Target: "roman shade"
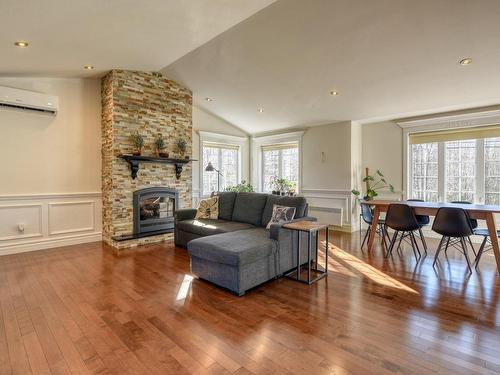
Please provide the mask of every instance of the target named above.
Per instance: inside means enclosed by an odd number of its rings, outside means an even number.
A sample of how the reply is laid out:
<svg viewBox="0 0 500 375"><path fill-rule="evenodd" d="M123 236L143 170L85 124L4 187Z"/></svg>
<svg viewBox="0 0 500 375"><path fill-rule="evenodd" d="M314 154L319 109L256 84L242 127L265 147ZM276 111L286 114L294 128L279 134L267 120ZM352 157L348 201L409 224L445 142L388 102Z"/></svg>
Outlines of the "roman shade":
<svg viewBox="0 0 500 375"><path fill-rule="evenodd" d="M477 139L500 137L500 125L492 125L490 126L486 126L463 128L448 129L444 130L427 132L415 133L409 135L409 144L419 144L439 142L456 141L462 140Z"/></svg>

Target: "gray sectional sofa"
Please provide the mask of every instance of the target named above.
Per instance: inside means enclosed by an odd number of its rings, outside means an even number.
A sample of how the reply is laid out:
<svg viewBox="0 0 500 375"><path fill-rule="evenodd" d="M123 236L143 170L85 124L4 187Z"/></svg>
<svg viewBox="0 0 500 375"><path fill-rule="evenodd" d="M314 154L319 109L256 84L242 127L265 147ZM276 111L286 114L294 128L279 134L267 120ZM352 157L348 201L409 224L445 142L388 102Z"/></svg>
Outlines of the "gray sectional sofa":
<svg viewBox="0 0 500 375"><path fill-rule="evenodd" d="M175 214L175 245L187 248L190 255L192 272L199 277L229 290L241 296L248 290L267 281L280 276L297 266L297 234L282 227L284 223L272 224L269 231L266 227L271 218L274 204L297 208L294 220L317 220L307 216L308 212L307 201L302 197L282 197L268 194L224 192L219 194L219 219L195 219L196 209L177 210ZM307 251L301 251L301 264L307 262ZM301 249L307 249L307 239L305 235L301 240ZM317 249L312 249L313 258ZM312 242L315 245L315 237Z"/></svg>

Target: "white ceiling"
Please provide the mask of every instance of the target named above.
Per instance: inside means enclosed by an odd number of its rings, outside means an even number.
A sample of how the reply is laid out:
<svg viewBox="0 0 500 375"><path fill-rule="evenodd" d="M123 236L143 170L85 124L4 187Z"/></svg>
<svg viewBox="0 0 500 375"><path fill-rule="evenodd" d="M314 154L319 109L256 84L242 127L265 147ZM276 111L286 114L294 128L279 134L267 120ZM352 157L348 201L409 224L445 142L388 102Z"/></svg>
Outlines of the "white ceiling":
<svg viewBox="0 0 500 375"><path fill-rule="evenodd" d="M196 104L252 134L290 127L305 126L347 120L356 120L366 122L500 103L500 0L280 0L161 70L167 75L194 90ZM471 56L474 63L465 67L458 64L459 59ZM333 88L341 94L335 98L328 94ZM214 98L213 102L205 102L204 97ZM259 107L265 108L263 113L257 112Z"/></svg>
<svg viewBox="0 0 500 375"><path fill-rule="evenodd" d="M274 0L71 0L0 0L0 75L9 76L27 75L48 76L68 76L73 77L98 76L113 68L157 71L273 2ZM27 49L15 48L13 43L18 40L26 40L31 43ZM94 65L97 70L85 72L82 68L86 64Z"/></svg>

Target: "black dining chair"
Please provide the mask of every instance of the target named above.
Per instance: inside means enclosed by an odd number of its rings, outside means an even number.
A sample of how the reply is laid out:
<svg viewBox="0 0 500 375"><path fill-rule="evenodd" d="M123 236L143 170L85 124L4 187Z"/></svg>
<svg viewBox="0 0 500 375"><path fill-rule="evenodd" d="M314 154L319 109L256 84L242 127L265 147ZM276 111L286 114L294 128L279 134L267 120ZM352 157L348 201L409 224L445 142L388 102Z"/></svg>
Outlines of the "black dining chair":
<svg viewBox="0 0 500 375"><path fill-rule="evenodd" d="M422 228L430 224L430 217L427 215L415 215L416 219L419 224L419 228L418 230L420 239L422 243L425 253L426 255L427 253L427 246L425 238L422 231ZM421 199L407 199L407 201L421 202L425 201Z"/></svg>
<svg viewBox="0 0 500 375"><path fill-rule="evenodd" d="M441 207L438 210L433 223L432 230L441 235L442 237L440 242L434 259L433 266L435 266L445 241L451 246L462 252L466 260L470 272L472 272L471 265L468 254L466 238L470 237L473 233L473 229L469 215L464 209L456 207ZM457 241L450 242L450 239L453 239Z"/></svg>
<svg viewBox="0 0 500 375"><path fill-rule="evenodd" d="M362 242L361 248L363 248L368 238L369 241L372 226L373 222L373 215L371 207L367 204L361 204L361 215L364 222L368 224L368 228L365 234L364 238ZM385 245L387 249L386 236L390 240L388 233L385 227L385 220L379 218L378 223L378 227L376 231L378 235L382 236Z"/></svg>
<svg viewBox="0 0 500 375"><path fill-rule="evenodd" d="M460 240L459 239L447 238L445 248L445 252L447 251L450 245L455 247L459 244ZM474 231L478 226L478 221L475 219L469 218L471 225ZM470 237L467 237L467 241L468 241L475 256L477 256L476 252L471 239ZM466 201L453 201L449 203L456 204L472 204L472 202Z"/></svg>
<svg viewBox="0 0 500 375"><path fill-rule="evenodd" d="M409 238L415 258L418 262L421 256L415 237L414 232L419 230L420 226L411 207L406 204L395 203L389 205L386 216L385 221L386 226L394 230L395 231L391 240L386 256L387 257L391 256L396 242L398 239L398 235L400 236L397 249L398 252L404 238Z"/></svg>

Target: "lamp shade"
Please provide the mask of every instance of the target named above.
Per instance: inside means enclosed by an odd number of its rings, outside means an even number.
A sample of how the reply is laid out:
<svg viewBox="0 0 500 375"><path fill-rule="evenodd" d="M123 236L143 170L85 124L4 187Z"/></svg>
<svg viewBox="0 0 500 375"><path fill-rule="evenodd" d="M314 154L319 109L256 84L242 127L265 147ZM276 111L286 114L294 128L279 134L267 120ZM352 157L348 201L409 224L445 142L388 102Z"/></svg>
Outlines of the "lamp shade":
<svg viewBox="0 0 500 375"><path fill-rule="evenodd" d="M211 172L214 171L214 168L211 162L208 162L207 167L206 165L205 171Z"/></svg>

